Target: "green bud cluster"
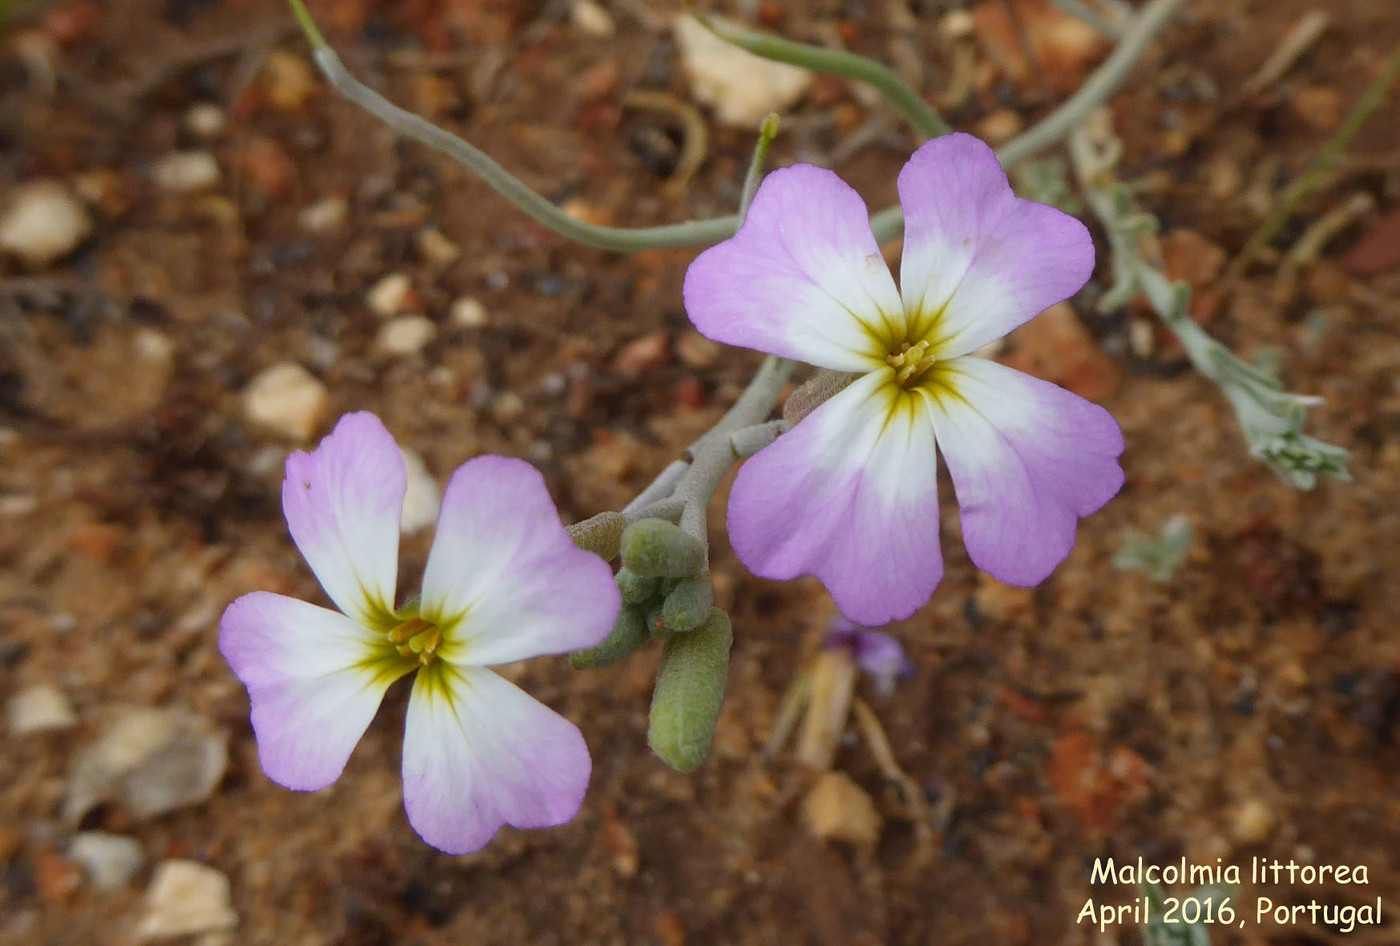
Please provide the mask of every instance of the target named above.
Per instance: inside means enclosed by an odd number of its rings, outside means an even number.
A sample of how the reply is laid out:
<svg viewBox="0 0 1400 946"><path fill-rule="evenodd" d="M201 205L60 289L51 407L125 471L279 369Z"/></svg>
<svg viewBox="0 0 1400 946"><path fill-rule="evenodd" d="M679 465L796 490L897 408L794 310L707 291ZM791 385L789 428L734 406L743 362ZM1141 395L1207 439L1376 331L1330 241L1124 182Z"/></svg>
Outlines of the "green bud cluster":
<svg viewBox="0 0 1400 946"><path fill-rule="evenodd" d="M706 544L675 525L662 519L644 519L618 531L615 550L622 560L616 578L623 605L610 635L597 646L571 654L571 665L577 670L606 667L633 654L653 638L665 642L650 715L649 745L664 762L681 772L690 772L703 761L713 737L724 691L732 633L729 617L713 605L713 589L708 573ZM593 537L610 533L614 522L603 515L587 521L575 534L576 543L593 551Z"/></svg>

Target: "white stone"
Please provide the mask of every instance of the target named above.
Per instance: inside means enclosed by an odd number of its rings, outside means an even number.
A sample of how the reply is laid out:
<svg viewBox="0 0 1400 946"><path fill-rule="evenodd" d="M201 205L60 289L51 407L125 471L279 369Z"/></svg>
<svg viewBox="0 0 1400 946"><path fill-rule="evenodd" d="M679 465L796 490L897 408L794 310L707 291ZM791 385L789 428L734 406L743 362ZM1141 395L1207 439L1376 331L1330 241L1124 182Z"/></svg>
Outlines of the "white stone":
<svg viewBox="0 0 1400 946"><path fill-rule="evenodd" d="M348 220L350 208L348 200L342 196L332 195L301 209L298 218L299 226L305 231L316 234L332 233L344 227Z"/></svg>
<svg viewBox="0 0 1400 946"><path fill-rule="evenodd" d="M616 30L615 22L607 10L594 0L574 0L570 11L572 24L585 34L604 39L612 37Z"/></svg>
<svg viewBox="0 0 1400 946"><path fill-rule="evenodd" d="M206 141L211 141L221 136L227 124L227 117L225 112L215 104L207 102L201 102L190 107L184 115L184 126L193 136Z"/></svg>
<svg viewBox="0 0 1400 946"><path fill-rule="evenodd" d="M80 865L94 888L105 891L117 890L126 887L144 863L144 855L140 845L134 838L94 831L77 833L72 837L68 849L68 857Z"/></svg>
<svg viewBox="0 0 1400 946"><path fill-rule="evenodd" d="M167 335L153 328L143 327L136 332L133 341L133 348L138 358L147 363L149 367L164 370L172 364L175 352L174 342Z"/></svg>
<svg viewBox="0 0 1400 946"><path fill-rule="evenodd" d="M380 279L366 294L366 304L373 313L383 318L387 318L404 312L412 292L412 281L408 274L399 272L390 274Z"/></svg>
<svg viewBox="0 0 1400 946"><path fill-rule="evenodd" d="M674 32L694 98L714 108L716 118L722 123L754 132L768 112L781 112L799 99L813 79L813 74L806 69L757 57L718 38L692 16L683 14L675 21Z"/></svg>
<svg viewBox="0 0 1400 946"><path fill-rule="evenodd" d="M216 869L192 860L172 859L160 863L146 895L145 907L137 928L137 936L142 939L166 939L234 928L238 922L237 914L231 909L231 890L228 878Z"/></svg>
<svg viewBox="0 0 1400 946"><path fill-rule="evenodd" d="M252 379L243 391L242 403L245 416L250 422L293 440L307 441L320 426L329 404L329 393L324 384L298 363L284 362L266 368Z"/></svg>
<svg viewBox="0 0 1400 946"><path fill-rule="evenodd" d="M425 260L437 266L448 266L460 257L461 251L460 247L438 229L434 227L428 227L418 232L416 236L417 249Z"/></svg>
<svg viewBox="0 0 1400 946"><path fill-rule="evenodd" d="M441 502L441 490L436 479L428 469L421 455L409 449L399 448L404 460L407 477L407 486L403 502L401 521L401 532L406 535L419 532L432 526L437 520Z"/></svg>
<svg viewBox="0 0 1400 946"><path fill-rule="evenodd" d="M227 765L227 737L203 718L176 709L139 708L126 711L95 741L83 749L73 767L63 808L64 820L74 824L95 805L118 798L131 813L139 817L151 817L199 803L207 799L221 779Z"/></svg>
<svg viewBox="0 0 1400 946"><path fill-rule="evenodd" d="M206 151L182 151L168 154L156 161L151 170L151 176L156 185L162 189L175 194L189 194L211 189L221 181L221 170L214 156Z"/></svg>
<svg viewBox="0 0 1400 946"><path fill-rule="evenodd" d="M393 318L382 326L376 340L377 347L386 353L398 356L409 356L418 354L435 337L437 330L435 323L429 318L419 315L404 315Z"/></svg>
<svg viewBox="0 0 1400 946"><path fill-rule="evenodd" d="M449 317L454 324L468 328L479 328L485 326L488 320L487 310L481 301L473 297L462 297L455 300L451 305L449 311Z"/></svg>
<svg viewBox="0 0 1400 946"><path fill-rule="evenodd" d="M0 219L0 250L18 258L30 269L42 268L71 254L92 233L93 225L86 207L67 185L54 181L37 181L17 187L8 209Z"/></svg>
<svg viewBox="0 0 1400 946"><path fill-rule="evenodd" d="M37 684L20 691L10 698L8 708L10 732L16 736L70 728L78 723L78 718L71 703L65 694L57 688L46 684Z"/></svg>

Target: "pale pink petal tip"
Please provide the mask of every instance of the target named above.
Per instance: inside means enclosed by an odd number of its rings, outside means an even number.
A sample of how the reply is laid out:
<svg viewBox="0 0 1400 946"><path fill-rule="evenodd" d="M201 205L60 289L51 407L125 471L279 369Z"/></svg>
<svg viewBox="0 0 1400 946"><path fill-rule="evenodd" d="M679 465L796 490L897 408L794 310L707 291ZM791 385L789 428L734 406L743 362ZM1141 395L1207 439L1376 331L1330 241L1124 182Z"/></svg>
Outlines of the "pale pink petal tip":
<svg viewBox="0 0 1400 946"><path fill-rule="evenodd" d="M900 279L903 302L912 316L940 314L937 330L942 359L966 354L1002 336L1082 288L1094 268L1094 244L1086 227L1077 219L1047 205L1016 197L996 156L984 142L968 134L953 134L932 140L921 147L900 172L898 187L905 218L905 236Z"/></svg>
<svg viewBox="0 0 1400 946"><path fill-rule="evenodd" d="M563 526L540 471L522 460L489 456L473 459L458 469L445 489L437 531L424 576L422 602L424 613L444 616L467 615L454 629L455 646L442 657L474 666L487 666L592 647L608 636L622 603L610 566L598 556L576 547Z"/></svg>
<svg viewBox="0 0 1400 946"><path fill-rule="evenodd" d="M1125 447L1120 427L1106 410L1059 387L982 358L958 358L957 389L962 400L950 400L933 416L960 506L965 545L976 566L1010 584L1030 586L1046 579L1074 547L1078 519L1097 511L1120 490L1125 478L1118 459Z"/></svg>
<svg viewBox="0 0 1400 946"><path fill-rule="evenodd" d="M521 828L543 828L564 824L578 814L591 773L591 760L583 736L575 726L488 669L454 670L444 665L436 681L429 683L425 674L417 679L408 710L403 766L405 805L411 825L427 843L451 855L478 851L505 825Z"/></svg>
<svg viewBox="0 0 1400 946"><path fill-rule="evenodd" d="M365 411L344 415L334 430L310 453L298 451L288 456L282 493L284 510L292 537L330 598L350 617L363 621L394 606L399 527L406 484L405 464L394 440L378 418Z"/></svg>
<svg viewBox="0 0 1400 946"><path fill-rule="evenodd" d="M367 631L339 613L291 598L266 592L252 592L230 603L221 620L218 643L221 654L248 690L252 708L251 719L264 772L276 783L295 790L317 790L334 782L342 772L351 753L371 721L394 674L378 675L365 667L366 659L373 658L375 642Z"/></svg>
<svg viewBox="0 0 1400 946"><path fill-rule="evenodd" d="M840 392L740 468L731 491L728 520L731 543L743 564L760 577L784 580L807 574L818 578L847 617L873 627L907 617L930 598L943 573L939 547L935 441L922 403L894 412L878 375L867 375Z"/></svg>

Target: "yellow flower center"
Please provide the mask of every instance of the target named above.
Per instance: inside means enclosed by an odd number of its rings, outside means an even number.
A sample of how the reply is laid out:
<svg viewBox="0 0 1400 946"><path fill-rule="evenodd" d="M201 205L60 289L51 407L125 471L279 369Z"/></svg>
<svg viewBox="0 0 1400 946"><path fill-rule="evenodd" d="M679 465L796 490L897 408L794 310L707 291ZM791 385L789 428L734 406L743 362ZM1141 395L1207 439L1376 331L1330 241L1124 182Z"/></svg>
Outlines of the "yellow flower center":
<svg viewBox="0 0 1400 946"><path fill-rule="evenodd" d="M886 362L896 371L896 382L903 388L908 389L924 375L937 361L929 352L930 346L928 340L921 340L915 343L903 342L897 351L891 352L886 358Z"/></svg>
<svg viewBox="0 0 1400 946"><path fill-rule="evenodd" d="M423 666L429 665L435 658L436 652L442 641L442 632L436 625L418 617L413 617L398 624L389 631L387 637L402 657L415 658Z"/></svg>

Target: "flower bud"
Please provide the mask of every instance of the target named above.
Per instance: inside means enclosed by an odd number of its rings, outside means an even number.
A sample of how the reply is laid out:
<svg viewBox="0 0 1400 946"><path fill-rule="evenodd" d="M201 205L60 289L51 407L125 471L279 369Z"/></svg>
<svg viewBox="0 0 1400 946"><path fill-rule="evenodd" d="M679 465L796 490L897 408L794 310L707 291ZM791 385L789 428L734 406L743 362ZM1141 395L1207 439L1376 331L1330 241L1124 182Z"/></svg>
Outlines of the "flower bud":
<svg viewBox="0 0 1400 946"><path fill-rule="evenodd" d="M707 575L681 579L665 599L662 610L662 621L667 629L674 632L687 632L701 626L709 616L713 601L713 588Z"/></svg>
<svg viewBox="0 0 1400 946"><path fill-rule="evenodd" d="M575 670L602 668L631 655L649 640L644 618L640 611L632 607L624 607L620 612L610 635L595 647L575 652L569 656L571 665Z"/></svg>
<svg viewBox="0 0 1400 946"><path fill-rule="evenodd" d="M677 771L688 774L704 760L714 736L727 678L729 654L733 639L730 618L716 607L701 627L688 633L674 635L667 640L655 685L651 707L648 743L656 755Z"/></svg>
<svg viewBox="0 0 1400 946"><path fill-rule="evenodd" d="M795 425L822 404L849 385L857 376L852 374L823 370L793 391L784 404L783 411L783 420L790 425Z"/></svg>
<svg viewBox="0 0 1400 946"><path fill-rule="evenodd" d="M642 577L624 566L617 572L615 579L624 604L644 608L650 606L660 593L660 579Z"/></svg>
<svg viewBox="0 0 1400 946"><path fill-rule="evenodd" d="M697 575L705 565L706 551L702 542L671 523L660 519L645 519L628 526L622 535L620 546L623 566L640 576L681 578Z"/></svg>
<svg viewBox="0 0 1400 946"><path fill-rule="evenodd" d="M577 547L598 555L606 561L611 561L617 556L620 538L627 525L625 516L619 512L607 511L567 527L567 531Z"/></svg>

